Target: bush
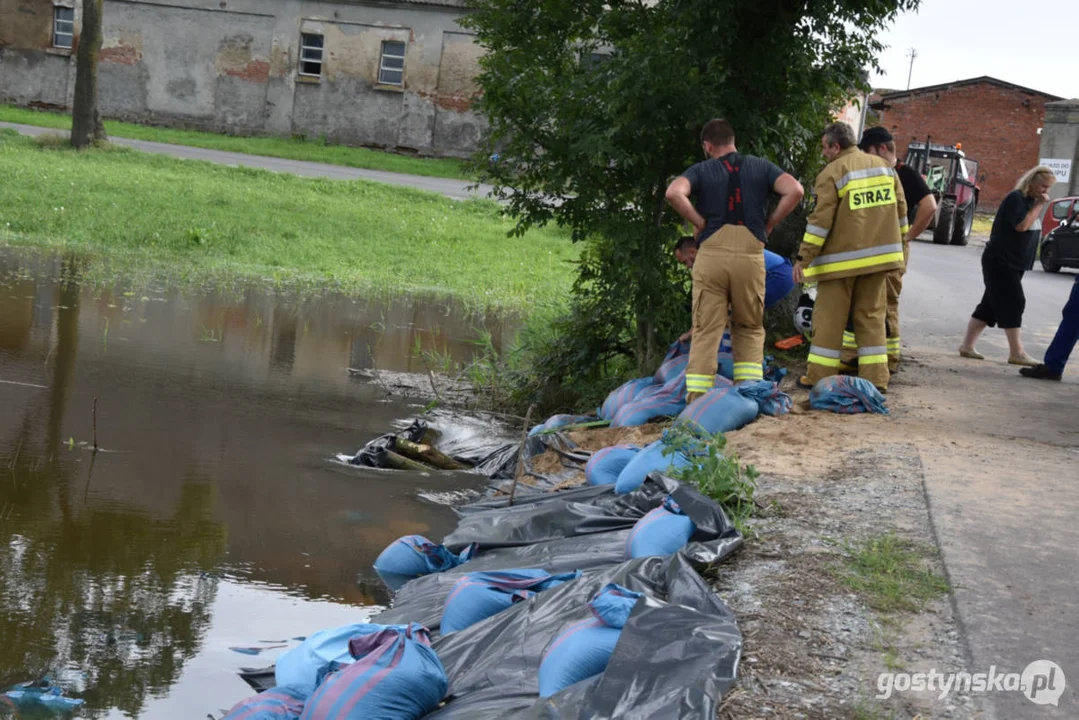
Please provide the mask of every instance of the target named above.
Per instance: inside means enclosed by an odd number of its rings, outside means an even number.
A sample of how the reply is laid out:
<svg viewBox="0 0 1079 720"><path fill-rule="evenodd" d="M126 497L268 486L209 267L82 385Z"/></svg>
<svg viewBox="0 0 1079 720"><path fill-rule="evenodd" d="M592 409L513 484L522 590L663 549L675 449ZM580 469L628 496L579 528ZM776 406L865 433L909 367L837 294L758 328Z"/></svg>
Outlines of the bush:
<svg viewBox="0 0 1079 720"><path fill-rule="evenodd" d="M759 474L752 465L743 466L735 453L725 453L726 437L720 433L712 435L696 432L685 425L676 425L666 432L664 441L666 446L665 454L681 453L690 459L689 465L670 471L676 479L692 484L704 494L719 502L740 532L747 534L746 521L756 513L757 504L754 498Z"/></svg>

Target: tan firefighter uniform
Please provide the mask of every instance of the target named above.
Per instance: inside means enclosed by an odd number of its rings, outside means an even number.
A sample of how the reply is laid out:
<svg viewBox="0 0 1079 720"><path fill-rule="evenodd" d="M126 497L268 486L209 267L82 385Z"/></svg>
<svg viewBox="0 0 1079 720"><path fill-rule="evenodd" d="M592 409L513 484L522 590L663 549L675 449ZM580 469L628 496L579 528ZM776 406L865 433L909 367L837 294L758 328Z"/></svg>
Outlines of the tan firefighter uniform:
<svg viewBox="0 0 1079 720"><path fill-rule="evenodd" d="M889 376L885 319L887 308L887 273L902 270L904 263L902 226L907 225L907 208L901 185L894 170L881 159L852 147L843 151L821 171L815 182L816 206L810 217L799 253L798 262L803 267L806 281L818 283L813 319L813 338L808 359L807 379L811 384L836 373L841 363L844 333L849 318L853 323L856 338L859 375L883 390L887 388Z"/></svg>
<svg viewBox="0 0 1079 720"><path fill-rule="evenodd" d="M909 257L909 243L906 237L910 227L905 223L900 229L903 236L904 268L887 273L886 284L886 343L889 372L895 372L898 367L901 353L900 346L901 341L899 326L899 299L902 288L902 280ZM857 339L849 324L843 335L843 354L841 367L851 367L856 365L857 351Z"/></svg>

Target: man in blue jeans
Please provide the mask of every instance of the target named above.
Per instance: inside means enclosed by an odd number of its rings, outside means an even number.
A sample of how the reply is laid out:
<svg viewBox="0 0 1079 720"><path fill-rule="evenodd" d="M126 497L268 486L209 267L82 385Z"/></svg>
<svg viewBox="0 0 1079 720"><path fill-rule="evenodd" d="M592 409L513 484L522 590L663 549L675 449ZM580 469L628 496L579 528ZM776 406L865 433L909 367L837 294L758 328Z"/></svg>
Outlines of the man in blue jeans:
<svg viewBox="0 0 1079 720"><path fill-rule="evenodd" d="M1069 298L1062 311L1063 318L1049 347L1044 355L1044 363L1031 367L1020 368L1020 374L1026 377L1059 381L1071 352L1079 338L1079 278L1075 279Z"/></svg>

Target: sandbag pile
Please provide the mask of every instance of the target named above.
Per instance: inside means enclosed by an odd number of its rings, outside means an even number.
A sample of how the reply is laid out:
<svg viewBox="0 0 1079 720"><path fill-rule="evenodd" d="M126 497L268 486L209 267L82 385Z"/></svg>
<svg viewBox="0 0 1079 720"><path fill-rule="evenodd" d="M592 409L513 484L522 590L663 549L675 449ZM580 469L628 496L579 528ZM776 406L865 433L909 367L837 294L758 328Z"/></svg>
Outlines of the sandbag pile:
<svg viewBox="0 0 1079 720"><path fill-rule="evenodd" d="M810 392L810 408L844 414L870 413L889 414L885 398L870 381L862 378L842 375L836 375L821 379Z"/></svg>
<svg viewBox="0 0 1079 720"><path fill-rule="evenodd" d="M497 719L519 717L622 717L630 707L636 716L673 718L712 717L723 692L734 683L742 642L733 615L693 567L718 562L740 547L742 539L719 505L693 488L656 473L646 478L636 490L618 495L611 484L527 496L510 508L502 496L459 507L459 526L436 545L456 560L466 548L475 548L468 560L411 579L398 589L391 608L366 623L316 632L282 658L274 670L243 675L255 689L267 691L234 708L227 720L294 717L298 701L303 698L302 719L373 718ZM261 709L294 713L254 715ZM393 545L412 547L415 539Z"/></svg>

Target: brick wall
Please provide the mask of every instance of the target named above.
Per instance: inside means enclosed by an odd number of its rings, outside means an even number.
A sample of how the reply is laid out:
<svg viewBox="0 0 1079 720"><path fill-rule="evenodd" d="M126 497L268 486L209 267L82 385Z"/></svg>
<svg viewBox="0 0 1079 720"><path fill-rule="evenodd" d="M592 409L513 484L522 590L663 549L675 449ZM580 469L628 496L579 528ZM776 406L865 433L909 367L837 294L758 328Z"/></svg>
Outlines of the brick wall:
<svg viewBox="0 0 1079 720"><path fill-rule="evenodd" d="M893 98L883 98L885 106L880 112L880 125L887 127L896 139L898 157L903 158L910 140L924 141L927 134L932 136L932 142L942 144L960 143L969 158L980 161L980 208L993 210L1013 188L1019 176L1038 162L1040 141L1038 130L1043 125L1046 103L1054 98L1013 88L1001 87L988 81L970 85L945 87Z"/></svg>

